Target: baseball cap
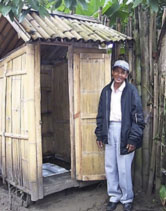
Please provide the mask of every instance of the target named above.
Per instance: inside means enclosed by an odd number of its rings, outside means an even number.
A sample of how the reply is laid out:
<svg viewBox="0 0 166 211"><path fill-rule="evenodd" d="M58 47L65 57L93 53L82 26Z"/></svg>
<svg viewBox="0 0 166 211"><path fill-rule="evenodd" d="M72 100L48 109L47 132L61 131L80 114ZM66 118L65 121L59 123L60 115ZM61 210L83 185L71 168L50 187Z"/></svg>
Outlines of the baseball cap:
<svg viewBox="0 0 166 211"><path fill-rule="evenodd" d="M118 60L114 63L113 68L114 70L115 67L119 67L126 71L129 71L129 64L124 60Z"/></svg>

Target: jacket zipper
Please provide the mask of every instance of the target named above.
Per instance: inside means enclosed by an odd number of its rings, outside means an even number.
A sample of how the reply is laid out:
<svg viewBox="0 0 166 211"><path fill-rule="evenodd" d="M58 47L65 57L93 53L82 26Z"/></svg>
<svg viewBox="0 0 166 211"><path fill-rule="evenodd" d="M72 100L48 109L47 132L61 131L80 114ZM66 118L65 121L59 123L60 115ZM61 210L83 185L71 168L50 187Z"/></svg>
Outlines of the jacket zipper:
<svg viewBox="0 0 166 211"><path fill-rule="evenodd" d="M137 113L135 113L135 120L137 124Z"/></svg>

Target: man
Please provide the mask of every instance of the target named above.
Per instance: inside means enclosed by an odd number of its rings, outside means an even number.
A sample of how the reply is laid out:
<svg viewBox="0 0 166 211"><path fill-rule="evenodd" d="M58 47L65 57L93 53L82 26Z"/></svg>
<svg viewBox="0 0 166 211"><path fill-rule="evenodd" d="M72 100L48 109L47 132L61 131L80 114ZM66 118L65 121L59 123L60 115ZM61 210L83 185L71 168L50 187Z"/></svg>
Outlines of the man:
<svg viewBox="0 0 166 211"><path fill-rule="evenodd" d="M131 167L134 155L134 151L142 145L142 140L144 125L145 127L142 108L141 101L136 88L131 84L127 80L129 72L129 65L126 61L122 60L117 60L113 66L112 75L113 79L110 84L104 87L101 94L99 103L97 119L97 126L95 132L97 139L97 145L102 148L105 143L105 169L107 180L107 188L108 194L110 198L106 210L111 211L116 209L118 203L122 202L124 211L131 211L134 194L133 193L131 171Z"/></svg>

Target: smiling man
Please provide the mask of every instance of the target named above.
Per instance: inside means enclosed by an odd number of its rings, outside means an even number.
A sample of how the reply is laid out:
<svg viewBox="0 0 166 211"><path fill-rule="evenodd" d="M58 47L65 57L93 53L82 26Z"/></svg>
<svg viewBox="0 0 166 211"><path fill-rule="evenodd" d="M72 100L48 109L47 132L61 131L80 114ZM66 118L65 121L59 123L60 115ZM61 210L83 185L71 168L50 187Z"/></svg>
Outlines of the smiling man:
<svg viewBox="0 0 166 211"><path fill-rule="evenodd" d="M102 91L100 98L98 109L97 122L97 126L95 132L97 139L97 145L102 148L105 143L105 169L107 180L107 190L109 197L109 202L106 209L107 211L111 211L116 209L118 203L122 202L124 211L132 211L132 206L134 194L133 192L131 172L131 167L134 156L134 151L140 147L141 147L142 143L143 130L145 125L140 97L139 96L136 87L129 83L127 80L129 72L129 65L126 61L122 60L117 60L114 65L112 71L112 75L113 79Z"/></svg>

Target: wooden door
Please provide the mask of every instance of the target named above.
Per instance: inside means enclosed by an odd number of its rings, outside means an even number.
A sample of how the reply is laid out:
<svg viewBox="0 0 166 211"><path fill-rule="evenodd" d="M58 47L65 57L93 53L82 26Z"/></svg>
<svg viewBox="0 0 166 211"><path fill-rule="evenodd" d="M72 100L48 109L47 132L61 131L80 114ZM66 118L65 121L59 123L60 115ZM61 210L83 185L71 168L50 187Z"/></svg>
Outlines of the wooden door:
<svg viewBox="0 0 166 211"><path fill-rule="evenodd" d="M110 82L110 75L111 77L110 68L111 65L110 60L110 55L97 52L99 53L74 53L74 116L75 132L74 137L75 137L76 173L76 179L85 181L92 180L100 180L105 179L104 160L104 150L98 149L96 142L96 137L94 133L96 125L96 118L99 99L100 94L102 89L106 84Z"/></svg>
<svg viewBox="0 0 166 211"><path fill-rule="evenodd" d="M39 47L34 45L27 45L14 52L0 62L0 98L1 102L0 111L0 126L0 166L4 180L6 180L11 184L31 195L32 200L36 200L43 197L41 185L42 183L42 175L41 171L42 167L41 141L40 118L40 74L39 51Z"/></svg>

